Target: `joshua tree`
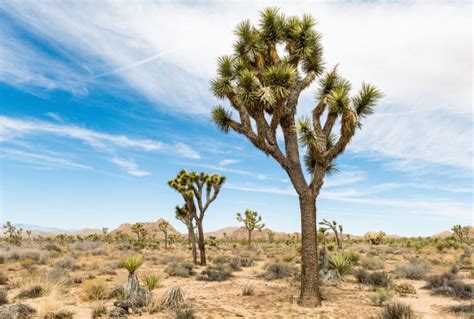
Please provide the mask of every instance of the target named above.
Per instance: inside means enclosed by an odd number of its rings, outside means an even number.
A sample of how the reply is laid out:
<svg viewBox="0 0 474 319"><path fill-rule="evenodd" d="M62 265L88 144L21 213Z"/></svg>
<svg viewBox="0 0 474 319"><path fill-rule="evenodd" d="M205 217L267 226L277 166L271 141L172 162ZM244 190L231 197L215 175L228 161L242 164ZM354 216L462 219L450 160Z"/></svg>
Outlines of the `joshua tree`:
<svg viewBox="0 0 474 319"><path fill-rule="evenodd" d="M193 261L196 265L197 263L196 237L194 230L194 223L193 214L190 213L188 208L187 207L185 203L183 206L176 206L175 209L175 215L177 219L184 223L188 230L188 243L190 246L192 250Z"/></svg>
<svg viewBox="0 0 474 319"><path fill-rule="evenodd" d="M459 239L460 243L462 243L466 242L469 236L469 233L470 227L468 226L454 225L452 228L452 230L457 238Z"/></svg>
<svg viewBox="0 0 474 319"><path fill-rule="evenodd" d="M150 297L146 290L141 287L138 278L136 274L136 270L143 264L144 260L139 257L131 256L122 260L122 265L128 272L128 277L127 282L125 286L125 295L124 302L129 305L136 306L142 306L147 303Z"/></svg>
<svg viewBox="0 0 474 319"><path fill-rule="evenodd" d="M343 236L342 231L343 233L343 227L342 225L338 225L336 221L332 221L332 223L328 221L325 219L323 219L319 224L323 226L327 226L329 228L334 232L335 238L338 248L338 249L342 249Z"/></svg>
<svg viewBox="0 0 474 319"><path fill-rule="evenodd" d="M28 237L28 240L32 240L31 239L32 230L30 229L25 231L27 232L26 233Z"/></svg>
<svg viewBox="0 0 474 319"><path fill-rule="evenodd" d="M4 231L5 236L6 234L6 241L11 244L13 244L19 246L21 245L23 238L22 234L23 230L22 228L17 229L10 221L8 221L3 225Z"/></svg>
<svg viewBox="0 0 474 319"><path fill-rule="evenodd" d="M259 230L259 231L265 227L265 223L260 223L262 219L262 218L256 211L252 211L248 209L247 208L244 214L246 216L244 217L240 214L242 213L237 213L237 221L242 222L243 222L248 232L248 248L251 248L252 233L255 229Z"/></svg>
<svg viewBox="0 0 474 319"><path fill-rule="evenodd" d="M165 245L165 249L168 249L168 234L169 222L165 220L160 220L158 224L158 226L159 230L163 232L164 234Z"/></svg>
<svg viewBox="0 0 474 319"><path fill-rule="evenodd" d="M139 223L134 223L131 228L133 232L137 235L137 239L138 243L142 244L147 234L147 230L144 228L143 224Z"/></svg>
<svg viewBox="0 0 474 319"><path fill-rule="evenodd" d="M222 186L225 181L225 177L217 174L213 174L209 175L203 172L199 173L199 174L193 171L188 174L185 170L181 170L176 177L168 182L168 185L177 191L181 194L189 211L196 222L198 233L198 245L200 253L200 263L202 266L206 266L205 243L203 225L202 225L204 216L209 206L217 197ZM205 194L203 196L203 190L205 190Z"/></svg>
<svg viewBox="0 0 474 319"><path fill-rule="evenodd" d="M235 33L238 38L234 46L234 54L219 57L217 77L211 81L211 89L215 96L221 99L227 99L237 116L222 106L215 106L212 111L212 119L223 132L234 131L245 136L256 147L276 160L288 175L299 197L302 231L302 261L300 305L311 307L318 306L321 302L319 288L316 233L316 199L323 184L323 179L326 173L334 169L334 161L344 150L361 124L361 119L372 113L376 102L382 95L373 85L363 84L359 93L351 98L350 93L351 85L349 81L341 77L335 67L324 73L324 65L320 35L314 28L316 22L309 14L302 17L286 17L273 7L262 11L259 25L255 27L247 19L237 26ZM319 88L316 93L316 101L310 117L303 117L296 123L296 117L299 95L315 81L319 81ZM300 147L305 148L304 163L310 176L306 181L303 166L300 161ZM280 127L283 141L278 141L277 134ZM340 126L339 134L332 134ZM326 118L323 124L322 117Z"/></svg>
<svg viewBox="0 0 474 319"><path fill-rule="evenodd" d="M269 243L273 243L274 241L275 234L274 233L272 230L268 229L268 234L267 232Z"/></svg>

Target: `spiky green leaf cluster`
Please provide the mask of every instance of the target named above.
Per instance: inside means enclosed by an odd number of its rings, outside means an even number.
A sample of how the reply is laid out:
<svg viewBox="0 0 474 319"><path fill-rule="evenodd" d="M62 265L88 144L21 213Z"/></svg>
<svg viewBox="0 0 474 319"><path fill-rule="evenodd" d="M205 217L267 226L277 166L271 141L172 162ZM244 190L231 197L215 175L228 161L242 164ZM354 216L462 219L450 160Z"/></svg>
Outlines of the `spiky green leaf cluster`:
<svg viewBox="0 0 474 319"><path fill-rule="evenodd" d="M243 216L242 214L238 212L237 215L237 221L244 223L245 227L249 230L251 231L255 229L261 230L265 227L265 223L261 223L262 217L255 211L249 210L251 209L246 209Z"/></svg>
<svg viewBox="0 0 474 319"><path fill-rule="evenodd" d="M174 179L168 180L168 185L186 197L192 199L194 195L195 186L200 185L205 185L209 188L217 188L221 186L225 181L225 177L218 174L207 174L203 172L199 173L192 171L188 173L186 170L181 170Z"/></svg>
<svg viewBox="0 0 474 319"><path fill-rule="evenodd" d="M229 131L231 121L232 113L224 108L223 106L219 105L217 105L212 109L211 114L212 121L217 125L219 129L226 133Z"/></svg>
<svg viewBox="0 0 474 319"><path fill-rule="evenodd" d="M384 96L375 86L369 84L363 83L361 88L357 96L353 97L352 101L355 109L359 117L365 117L369 115L373 114L375 105L378 100Z"/></svg>

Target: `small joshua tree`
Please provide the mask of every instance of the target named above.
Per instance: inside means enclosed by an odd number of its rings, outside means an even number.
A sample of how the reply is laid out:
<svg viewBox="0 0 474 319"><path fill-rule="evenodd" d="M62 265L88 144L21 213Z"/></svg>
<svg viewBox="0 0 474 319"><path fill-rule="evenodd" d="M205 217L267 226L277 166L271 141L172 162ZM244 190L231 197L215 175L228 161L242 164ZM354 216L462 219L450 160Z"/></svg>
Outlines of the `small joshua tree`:
<svg viewBox="0 0 474 319"><path fill-rule="evenodd" d="M362 127L361 119L373 113L377 101L382 95L373 85L363 84L357 94L351 96L351 83L338 74L338 69L334 67L325 72L321 36L315 29L316 22L309 14L301 17L282 15L277 8L266 8L261 14L260 22L256 27L248 20L241 22L235 30L236 40L232 54L218 58L218 74L211 82L211 90L216 97L228 100L236 115L224 107L219 105L212 109L212 119L223 132L233 131L244 136L258 149L275 159L288 175L298 196L300 207L302 234L301 286L299 304L303 306L314 307L321 304L318 275L316 199L320 192L326 173L333 171L336 158L342 154L358 129ZM296 117L300 94L314 82L319 82L315 103L309 117L304 117L297 121ZM300 155L300 149L305 151L303 164ZM282 141L278 141L277 132L282 132ZM309 179L305 177L304 166L309 174Z"/></svg>
<svg viewBox="0 0 474 319"><path fill-rule="evenodd" d="M158 224L158 227L160 231L164 233L165 249L168 249L168 236L169 222L165 220L160 220Z"/></svg>
<svg viewBox="0 0 474 319"><path fill-rule="evenodd" d="M455 236L457 237L460 242L461 243L462 243L466 242L469 237L469 233L470 227L468 226L455 225L452 227L452 231L453 231Z"/></svg>
<svg viewBox="0 0 474 319"><path fill-rule="evenodd" d="M262 218L256 211L252 211L248 209L246 209L246 210L243 217L241 213L237 213L237 219L239 222L243 222L248 232L248 248L251 248L252 233L255 229L259 230L259 231L265 227L265 223L260 223L262 219Z"/></svg>
<svg viewBox="0 0 474 319"><path fill-rule="evenodd" d="M188 233L188 243L190 246L192 251L193 261L196 265L197 263L196 237L194 230L194 221L193 214L191 214L185 203L183 206L176 206L175 209L175 213L176 219L180 220L187 227Z"/></svg>
<svg viewBox="0 0 474 319"><path fill-rule="evenodd" d="M147 234L147 230L144 228L143 224L139 223L134 223L131 228L133 232L137 235L137 241L141 244L143 243L145 239Z"/></svg>
<svg viewBox="0 0 474 319"><path fill-rule="evenodd" d="M328 220L324 219L319 224L323 226L327 226L329 228L334 232L335 238L337 245L338 249L342 249L343 248L342 243L343 245L343 236L342 231L343 233L343 227L342 225L338 225L336 221L329 222Z"/></svg>
<svg viewBox="0 0 474 319"><path fill-rule="evenodd" d="M8 221L3 225L4 231L5 236L6 234L6 241L11 244L13 244L19 246L21 245L23 238L22 234L23 230L22 228L17 229L10 221Z"/></svg>
<svg viewBox="0 0 474 319"><path fill-rule="evenodd" d="M269 229L268 230L268 234L267 232L268 238L269 243L273 243L274 241L275 235L273 231Z"/></svg>
<svg viewBox="0 0 474 319"><path fill-rule="evenodd" d="M188 173L184 170L181 170L176 177L168 182L168 185L180 193L182 196L190 213L192 214L197 226L198 234L198 245L200 253L200 264L205 267L206 263L205 244L203 226L203 219L209 206L217 197L221 188L225 181L225 177L217 174L207 174L203 172L199 173L199 174L193 171Z"/></svg>
<svg viewBox="0 0 474 319"><path fill-rule="evenodd" d="M28 237L28 240L31 240L32 230L30 229L25 231L27 232L26 233Z"/></svg>

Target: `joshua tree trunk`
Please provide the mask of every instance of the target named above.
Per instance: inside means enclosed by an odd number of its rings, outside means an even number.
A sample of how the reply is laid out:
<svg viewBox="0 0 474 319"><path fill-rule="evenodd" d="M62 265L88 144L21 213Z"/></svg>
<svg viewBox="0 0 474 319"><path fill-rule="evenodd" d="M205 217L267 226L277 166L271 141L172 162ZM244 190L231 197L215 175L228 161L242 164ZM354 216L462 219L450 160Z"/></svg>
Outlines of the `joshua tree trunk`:
<svg viewBox="0 0 474 319"><path fill-rule="evenodd" d="M164 234L165 245L165 249L168 249L168 236L166 232Z"/></svg>
<svg viewBox="0 0 474 319"><path fill-rule="evenodd" d="M194 228L192 224L192 223L188 225L188 241L190 246L191 246L193 261L194 264L197 264L197 260L196 241L196 237L194 232Z"/></svg>
<svg viewBox="0 0 474 319"><path fill-rule="evenodd" d="M300 300L299 302L301 306L312 307L319 306L321 303L321 298L319 290L318 258L317 253L316 211L316 196L309 191L306 193L299 196L299 200L301 213L302 235L302 248L301 285Z"/></svg>
<svg viewBox="0 0 474 319"><path fill-rule="evenodd" d="M140 286L138 278L136 274L134 273L129 273L127 282L125 288L126 297L131 299L136 297L140 295Z"/></svg>
<svg viewBox="0 0 474 319"><path fill-rule="evenodd" d="M198 245L200 253L200 265L202 266L206 266L206 260L205 247L204 234L202 226L202 221L197 221L198 235Z"/></svg>
<svg viewBox="0 0 474 319"><path fill-rule="evenodd" d="M251 247L251 243L252 237L251 235L252 231L250 230L248 230L248 246L249 250Z"/></svg>

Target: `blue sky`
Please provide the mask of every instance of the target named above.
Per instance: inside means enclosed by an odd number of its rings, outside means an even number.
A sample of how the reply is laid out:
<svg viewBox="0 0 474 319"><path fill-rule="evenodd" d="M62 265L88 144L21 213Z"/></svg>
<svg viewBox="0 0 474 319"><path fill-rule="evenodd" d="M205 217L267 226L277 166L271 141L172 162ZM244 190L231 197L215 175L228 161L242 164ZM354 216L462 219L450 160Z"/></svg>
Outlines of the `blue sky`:
<svg viewBox="0 0 474 319"><path fill-rule="evenodd" d="M227 175L227 181L218 199L208 211L204 226L208 231L237 224L234 213L250 208L259 211L270 228L282 231L299 231L298 202L288 178L276 163L251 146L243 137L219 132L209 120L209 110L218 102L208 91L208 84L215 71L216 57L230 52L234 37L231 29L241 20L249 18L255 22L263 4L213 2L190 5L165 2L29 2L3 1L0 5L0 109L1 221L67 228L115 226L125 222L148 221L166 217L180 230L185 230L174 218L173 207L182 200L165 182L183 168ZM378 85L385 94L376 114L367 120L343 156L338 159L339 172L327 178L318 202L318 217L339 220L348 233L361 234L372 229L405 235L427 235L446 230L456 223L472 224L473 193L472 56L471 4L467 2L440 3L412 2L394 3L296 2L275 4L288 14L310 13L318 19L328 66L338 63L340 72L353 82L355 89L364 80ZM314 87L310 87L300 98L300 116L313 108Z"/></svg>

